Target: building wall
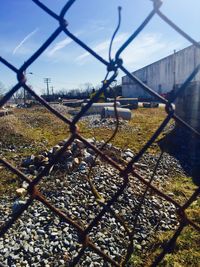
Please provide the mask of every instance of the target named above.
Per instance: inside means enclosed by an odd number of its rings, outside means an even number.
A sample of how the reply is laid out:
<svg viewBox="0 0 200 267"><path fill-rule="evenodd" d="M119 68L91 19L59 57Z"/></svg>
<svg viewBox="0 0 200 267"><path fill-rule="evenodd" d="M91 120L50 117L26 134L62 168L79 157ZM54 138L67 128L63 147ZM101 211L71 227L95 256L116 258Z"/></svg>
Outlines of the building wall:
<svg viewBox="0 0 200 267"><path fill-rule="evenodd" d="M175 104L176 108L176 114L182 119L195 129L199 131L200 131L200 82L192 82L180 95L177 99Z"/></svg>
<svg viewBox="0 0 200 267"><path fill-rule="evenodd" d="M190 46L186 48L154 63L136 71L132 73L157 92L160 93L165 93L170 91L173 89L174 85L178 85L182 84L200 62L200 51L194 46ZM135 83L130 79L126 75L122 79L122 97L141 97L149 95L141 89L139 85ZM193 81L200 81L200 74L198 74Z"/></svg>

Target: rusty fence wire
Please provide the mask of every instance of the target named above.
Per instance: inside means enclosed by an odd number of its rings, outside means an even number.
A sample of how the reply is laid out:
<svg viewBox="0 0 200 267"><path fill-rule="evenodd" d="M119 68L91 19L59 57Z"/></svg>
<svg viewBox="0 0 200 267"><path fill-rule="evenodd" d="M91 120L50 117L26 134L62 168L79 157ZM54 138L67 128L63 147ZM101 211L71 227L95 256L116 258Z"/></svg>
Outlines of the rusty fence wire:
<svg viewBox="0 0 200 267"><path fill-rule="evenodd" d="M165 245L161 253L154 260L152 266L158 265L170 250L185 227L189 225L193 227L196 231L200 231L200 227L189 218L186 214L186 210L196 199L200 192L200 188L196 189L192 195L183 206L172 198L164 193L152 184L153 177L148 181L138 173L133 164L138 161L161 133L168 123L173 119L180 124L189 130L196 136L199 137L200 133L194 129L179 117L176 113L172 104L178 96L182 94L192 80L199 71L200 65L196 66L194 70L170 100L165 99L131 73L124 65L120 55L156 15L196 47L200 49L200 44L192 38L175 24L161 12L162 0L152 0L152 10L142 23L123 44L116 53L113 58L111 54L112 50L112 44L120 24L121 16L119 8L119 23L111 41L109 52L109 61L104 59L76 36L68 30L68 22L64 19L72 5L77 1L75 0L69 0L62 9L59 15L55 13L38 0L32 0L36 5L51 17L58 22L58 26L55 30L36 52L29 58L25 62L19 69L14 66L4 58L0 57L0 62L5 65L8 69L16 74L17 78L17 82L9 92L0 101L0 108L22 87L31 95L58 118L70 127L70 136L63 146L44 169L31 181L26 175L11 164L4 158L0 157L0 163L16 175L29 184L28 191L30 197L26 204L4 224L0 230L0 238L6 233L29 206L36 200L42 203L58 216L64 221L75 228L79 234L79 242L82 243L82 247L77 256L72 261L71 266L76 266L88 247L107 262L113 266L125 266L127 263L134 249L133 244L133 239L134 233L127 228L124 220L115 213L112 207L123 193L131 176L140 181L146 188L144 192L138 208L134 211L136 215L132 225L136 225L139 214L148 190L150 190L159 197L173 204L176 208L179 220L179 226L170 240ZM156 99L165 104L166 113L166 117L152 136L137 154L128 163L123 165L112 159L91 143L79 134L77 124L82 117L103 92L111 85L118 75L118 70L120 70ZM87 227L83 228L77 221L71 219L64 213L49 202L39 190L37 186L40 181L46 176L53 165L58 161L65 151L72 143L75 139L79 139L88 147L95 151L98 156L109 164L118 171L123 181L122 185L108 201L101 204L101 210ZM56 110L35 92L26 82L25 72L42 54L61 33L65 33L71 39L105 66L107 73L102 86L98 93L90 100L72 120L68 119ZM103 218L106 213L111 213L125 229L129 240L129 244L126 255L122 257L121 262L117 262L107 254L100 249L88 236L93 229Z"/></svg>

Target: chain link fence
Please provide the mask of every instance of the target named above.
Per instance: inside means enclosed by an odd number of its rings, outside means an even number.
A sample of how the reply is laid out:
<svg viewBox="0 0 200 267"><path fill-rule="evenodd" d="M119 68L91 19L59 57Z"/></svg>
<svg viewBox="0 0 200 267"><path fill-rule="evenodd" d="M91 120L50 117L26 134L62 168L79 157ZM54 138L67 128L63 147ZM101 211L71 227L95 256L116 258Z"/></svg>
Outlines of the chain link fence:
<svg viewBox="0 0 200 267"><path fill-rule="evenodd" d="M185 211L197 198L200 192L200 187L196 190L183 206L172 198L164 193L152 184L154 176L148 181L137 172L134 165L144 154L169 123L173 119L187 129L193 134L198 137L200 136L199 132L194 129L179 117L177 115L172 104L187 88L189 84L198 72L200 67L200 63L176 92L170 100L165 99L131 73L124 65L120 55L156 15L181 35L198 48L200 48L200 44L192 38L175 24L161 12L162 0L152 0L153 9L142 23L123 44L112 59L111 53L112 51L112 44L120 24L121 17L119 8L119 24L112 38L109 51L109 61L105 60L70 31L65 17L76 0L69 0L62 9L59 15L55 13L38 0L32 0L35 4L52 18L58 22L58 26L55 30L36 52L18 69L4 58L0 57L0 62L6 66L8 70L14 72L17 77L17 83L13 87L0 101L0 108L21 88L23 88L38 101L59 119L65 123L70 127L70 136L63 146L57 153L46 167L32 181L22 172L11 164L4 158L0 158L0 163L20 178L29 184L28 188L29 198L26 204L3 225L0 230L0 238L6 233L29 206L36 200L40 202L59 217L65 222L77 230L79 237L79 242L83 245L77 256L70 263L71 267L77 265L88 248L101 257L109 264L113 266L126 266L134 250L133 240L134 232L127 227L124 219L115 213L113 206L118 200L123 193L132 178L138 180L145 188L139 205L134 212L137 213L133 222L133 230L137 223L140 212L148 191L149 190L159 197L175 206L179 220L179 226L170 240L165 244L161 253L154 260L151 266L157 266L174 245L177 239L185 227L192 226L195 231L200 231L200 227L196 224L187 216ZM108 156L100 149L80 135L78 129L77 124L94 102L98 100L99 96L109 88L118 75L118 70L120 70L152 96L165 105L166 113L166 117L159 127L138 153L128 163L123 165L112 159ZM106 202L101 204L101 210L90 223L86 228L82 227L77 221L73 220L64 213L49 202L39 190L37 186L42 179L46 176L53 165L61 158L63 154L76 138L81 141L90 148L103 160L109 164L118 171L123 182L112 197ZM55 109L35 92L26 82L25 72L43 53L61 33L65 34L86 51L92 55L98 61L104 65L107 72L103 85L96 95L90 100L72 120L65 117ZM111 214L121 225L125 230L130 243L125 254L119 262L112 258L94 243L89 236L91 231L94 229L107 213Z"/></svg>

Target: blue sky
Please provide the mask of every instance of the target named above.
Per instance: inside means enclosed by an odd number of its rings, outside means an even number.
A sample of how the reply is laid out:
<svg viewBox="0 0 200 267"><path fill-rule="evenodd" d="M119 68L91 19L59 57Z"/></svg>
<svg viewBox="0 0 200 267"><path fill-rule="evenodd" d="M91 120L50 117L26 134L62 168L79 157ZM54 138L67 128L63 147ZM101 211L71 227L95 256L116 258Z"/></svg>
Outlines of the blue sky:
<svg viewBox="0 0 200 267"><path fill-rule="evenodd" d="M110 39L117 23L117 7L122 5L122 24L114 42L113 51L113 55L122 44L140 24L152 9L152 2L149 0L77 0L66 15L66 19L69 24L68 28L72 32L107 60L108 56L108 50ZM106 71L105 67L94 58L87 53L64 34L62 33L51 45L45 52L28 70L34 74L28 74L28 81L39 94L45 90L45 85L42 78L51 77L51 85L54 86L54 91L59 90L63 88L68 89L80 87L83 88L85 83L91 83L95 86L101 82L105 75ZM58 25L56 21L45 13L30 0L1 0L0 17L0 55L17 67L20 67L42 44L56 28ZM122 56L125 65L131 72L153 62L172 53L174 49L178 50L190 45L187 41L168 26L157 15L124 52ZM161 10L189 34L198 41L200 40L200 33L198 25L200 25L200 0L164 0ZM0 82L3 83L7 90L16 83L16 78L14 74L0 63ZM40 0L53 10L58 13L66 2L66 0ZM119 82L123 73L119 73Z"/></svg>

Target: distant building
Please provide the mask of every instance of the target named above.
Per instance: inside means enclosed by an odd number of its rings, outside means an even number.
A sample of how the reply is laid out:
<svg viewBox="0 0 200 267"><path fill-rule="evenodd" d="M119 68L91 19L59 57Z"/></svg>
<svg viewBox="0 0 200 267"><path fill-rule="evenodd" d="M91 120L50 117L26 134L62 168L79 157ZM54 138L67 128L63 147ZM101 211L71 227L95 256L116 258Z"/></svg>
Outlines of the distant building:
<svg viewBox="0 0 200 267"><path fill-rule="evenodd" d="M192 45L184 49L166 57L156 62L142 68L132 73L133 74L157 92L161 94L164 94L181 85L192 72L196 66L200 63L200 49L199 49ZM143 98L149 96L139 85L126 76L122 77L122 97L139 97ZM193 80L193 82L200 82L200 75L199 72Z"/></svg>

